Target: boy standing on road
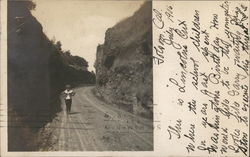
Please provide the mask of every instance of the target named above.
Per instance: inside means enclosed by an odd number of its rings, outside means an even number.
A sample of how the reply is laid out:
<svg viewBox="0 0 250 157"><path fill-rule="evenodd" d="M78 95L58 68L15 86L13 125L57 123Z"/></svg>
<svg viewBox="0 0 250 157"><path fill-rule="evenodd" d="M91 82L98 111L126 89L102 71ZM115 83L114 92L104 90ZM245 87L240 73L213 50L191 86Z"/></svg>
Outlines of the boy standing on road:
<svg viewBox="0 0 250 157"><path fill-rule="evenodd" d="M66 90L63 92L65 100L67 114L69 114L71 110L72 98L72 96L76 95L74 94L76 93L72 90L70 85L66 85Z"/></svg>

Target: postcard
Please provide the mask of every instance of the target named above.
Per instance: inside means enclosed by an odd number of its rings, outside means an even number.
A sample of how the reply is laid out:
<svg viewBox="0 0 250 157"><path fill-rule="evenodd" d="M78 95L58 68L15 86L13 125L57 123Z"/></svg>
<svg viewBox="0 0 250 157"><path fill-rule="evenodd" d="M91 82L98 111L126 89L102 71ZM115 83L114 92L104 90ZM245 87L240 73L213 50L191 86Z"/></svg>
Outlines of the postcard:
<svg viewBox="0 0 250 157"><path fill-rule="evenodd" d="M1 0L1 82L0 127L1 147L0 155L4 157L21 156L25 157L32 156L94 156L138 156L142 157L151 156L178 157L190 156L237 157L249 156L249 69L250 65L249 54L249 1L142 1L94 0Z"/></svg>

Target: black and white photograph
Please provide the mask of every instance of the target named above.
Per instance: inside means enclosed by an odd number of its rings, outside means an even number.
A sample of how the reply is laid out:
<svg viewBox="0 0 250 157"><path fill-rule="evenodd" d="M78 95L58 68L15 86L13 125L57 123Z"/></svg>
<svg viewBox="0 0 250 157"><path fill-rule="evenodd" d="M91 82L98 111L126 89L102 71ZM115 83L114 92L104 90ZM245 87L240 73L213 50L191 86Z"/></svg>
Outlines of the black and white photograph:
<svg viewBox="0 0 250 157"><path fill-rule="evenodd" d="M7 21L8 35L8 143L8 151L153 151L153 88L152 57L152 3L143 1L71 1L67 0L59 1L55 0L49 1L35 0L19 1L9 0Z"/></svg>

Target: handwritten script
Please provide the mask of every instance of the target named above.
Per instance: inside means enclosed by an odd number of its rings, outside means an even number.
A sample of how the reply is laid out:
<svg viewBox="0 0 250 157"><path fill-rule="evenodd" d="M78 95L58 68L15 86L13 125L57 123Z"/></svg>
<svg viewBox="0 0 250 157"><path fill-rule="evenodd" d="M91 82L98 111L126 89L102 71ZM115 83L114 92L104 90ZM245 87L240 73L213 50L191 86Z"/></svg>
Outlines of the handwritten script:
<svg viewBox="0 0 250 157"><path fill-rule="evenodd" d="M152 15L154 45L153 43L153 60L155 73L157 77L155 79L156 88L165 94L157 97L156 102L158 105L155 111L164 111L165 115L162 118L164 123L161 131L166 134L165 141L167 143L166 148L168 155L191 155L232 156L249 156L249 45L249 2L245 1L186 2L175 2L154 2Z"/></svg>

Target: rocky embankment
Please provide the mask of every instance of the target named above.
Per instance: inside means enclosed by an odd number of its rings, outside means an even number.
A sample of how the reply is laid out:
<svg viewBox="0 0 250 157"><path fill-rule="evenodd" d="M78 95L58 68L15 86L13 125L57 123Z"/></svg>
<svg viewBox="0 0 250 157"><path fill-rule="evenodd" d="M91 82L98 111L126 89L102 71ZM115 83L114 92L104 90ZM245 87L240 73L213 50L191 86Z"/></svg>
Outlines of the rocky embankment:
<svg viewBox="0 0 250 157"><path fill-rule="evenodd" d="M87 70L88 64L86 60L80 57L71 55L69 51L64 52L61 48L61 43L48 39L44 33L41 24L32 15L30 10L35 8L35 4L29 1L8 1L8 125L8 147L10 151L27 150L34 150L38 149L38 142L36 139L38 130L49 122L60 109L60 102L59 95L66 83L67 84L77 85L83 83L90 84L95 82L95 75Z"/></svg>
<svg viewBox="0 0 250 157"><path fill-rule="evenodd" d="M152 18L151 16L152 2L147 2L142 5L140 9L134 13L134 15L121 21L112 28L107 29L105 36L105 41L103 45L98 45L97 50L95 67L96 69L96 91L97 95L103 98L103 99L111 104L116 104L132 113L148 117L152 117L153 89L152 59L152 23L151 25Z"/></svg>

